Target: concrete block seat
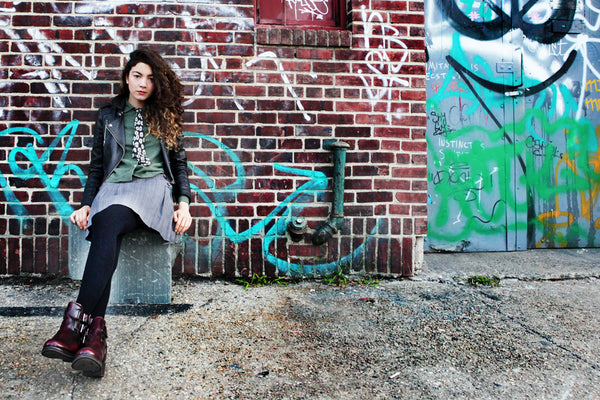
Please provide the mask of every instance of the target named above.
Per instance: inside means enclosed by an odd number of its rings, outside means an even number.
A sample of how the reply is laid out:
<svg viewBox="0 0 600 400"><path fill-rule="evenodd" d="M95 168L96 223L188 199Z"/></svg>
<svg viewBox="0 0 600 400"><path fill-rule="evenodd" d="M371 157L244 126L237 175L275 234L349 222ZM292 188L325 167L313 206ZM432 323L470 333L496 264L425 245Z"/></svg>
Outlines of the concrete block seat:
<svg viewBox="0 0 600 400"><path fill-rule="evenodd" d="M145 229L140 229L126 235L123 240L118 265L112 280L109 304L171 304L171 287L172 267L177 256L183 250L183 243L180 239L177 243L165 244L159 234ZM89 249L89 243L85 238L85 232L73 225L69 225L69 275L71 279L80 280L82 278Z"/></svg>

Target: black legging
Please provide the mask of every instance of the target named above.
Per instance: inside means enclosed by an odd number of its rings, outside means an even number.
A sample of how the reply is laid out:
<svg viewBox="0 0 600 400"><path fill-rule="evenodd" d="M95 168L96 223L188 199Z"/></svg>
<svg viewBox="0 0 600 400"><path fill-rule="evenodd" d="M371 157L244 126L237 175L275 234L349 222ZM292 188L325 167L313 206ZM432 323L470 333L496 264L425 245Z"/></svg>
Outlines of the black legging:
<svg viewBox="0 0 600 400"><path fill-rule="evenodd" d="M145 225L134 211L124 205L112 205L94 216L89 234L91 243L78 297L77 302L82 305L83 312L89 314L93 317L99 316L104 317L110 296L111 280L117 265L122 239L125 234Z"/></svg>

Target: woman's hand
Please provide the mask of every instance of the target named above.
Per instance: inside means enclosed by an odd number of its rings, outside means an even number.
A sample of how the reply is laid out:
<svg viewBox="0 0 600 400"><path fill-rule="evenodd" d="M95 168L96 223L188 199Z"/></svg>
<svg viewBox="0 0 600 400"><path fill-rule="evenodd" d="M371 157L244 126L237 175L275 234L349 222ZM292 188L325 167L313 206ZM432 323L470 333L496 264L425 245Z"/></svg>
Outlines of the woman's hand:
<svg viewBox="0 0 600 400"><path fill-rule="evenodd" d="M192 219L189 210L189 204L186 202L179 202L178 208L174 213L173 217L175 224L174 230L176 234L181 234L188 230L191 225Z"/></svg>
<svg viewBox="0 0 600 400"><path fill-rule="evenodd" d="M91 210L90 206L85 205L80 208L81 209L76 210L70 215L70 219L72 223L76 224L79 228L83 230L87 228L88 222L88 218Z"/></svg>

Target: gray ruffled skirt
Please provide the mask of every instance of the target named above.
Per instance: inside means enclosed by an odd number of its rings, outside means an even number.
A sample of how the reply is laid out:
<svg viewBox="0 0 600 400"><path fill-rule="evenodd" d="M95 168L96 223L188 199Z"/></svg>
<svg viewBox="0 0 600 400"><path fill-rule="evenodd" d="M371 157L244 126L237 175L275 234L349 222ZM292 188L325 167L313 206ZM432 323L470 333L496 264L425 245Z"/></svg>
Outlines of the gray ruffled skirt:
<svg viewBox="0 0 600 400"><path fill-rule="evenodd" d="M88 228L86 234L86 239L92 226L93 216L110 206L117 204L126 206L133 210L141 219L147 227L158 232L166 242L175 242L177 236L174 230L173 216L174 212L174 205L171 193L171 185L162 173L150 178L134 178L129 182L104 182L92 203L88 221Z"/></svg>

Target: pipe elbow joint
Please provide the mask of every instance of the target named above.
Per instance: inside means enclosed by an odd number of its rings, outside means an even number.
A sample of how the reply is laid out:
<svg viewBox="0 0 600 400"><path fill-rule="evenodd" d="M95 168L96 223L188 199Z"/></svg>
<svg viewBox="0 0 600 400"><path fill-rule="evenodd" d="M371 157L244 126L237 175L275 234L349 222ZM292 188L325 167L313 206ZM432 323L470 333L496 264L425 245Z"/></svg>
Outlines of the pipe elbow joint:
<svg viewBox="0 0 600 400"><path fill-rule="evenodd" d="M319 226L319 227L315 232L312 237L312 241L314 245L321 245L325 243L336 233L337 233L338 227L333 223L331 219L329 219Z"/></svg>

